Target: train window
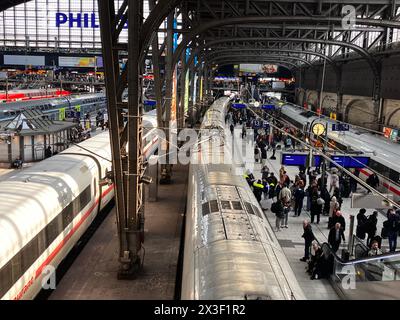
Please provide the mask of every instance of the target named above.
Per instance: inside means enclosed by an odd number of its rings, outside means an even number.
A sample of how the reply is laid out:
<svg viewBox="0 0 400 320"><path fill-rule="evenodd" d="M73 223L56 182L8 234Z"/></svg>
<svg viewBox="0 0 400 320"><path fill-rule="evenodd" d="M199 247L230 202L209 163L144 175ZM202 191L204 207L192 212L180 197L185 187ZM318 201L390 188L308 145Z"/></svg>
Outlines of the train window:
<svg viewBox="0 0 400 320"><path fill-rule="evenodd" d="M62 214L63 228L64 229L71 223L74 217L73 207L73 203L71 203L66 207L64 208L61 214Z"/></svg>
<svg viewBox="0 0 400 320"><path fill-rule="evenodd" d="M231 204L232 204L232 208L235 210L242 210L242 206L240 202L238 201L232 201Z"/></svg>
<svg viewBox="0 0 400 320"><path fill-rule="evenodd" d="M378 172L382 175L386 177L389 177L390 169L387 167L378 162L377 162L372 159L370 159L369 167L373 170Z"/></svg>
<svg viewBox="0 0 400 320"><path fill-rule="evenodd" d="M94 178L93 186L94 188L94 195L96 198L97 194L97 187L96 178Z"/></svg>
<svg viewBox="0 0 400 320"><path fill-rule="evenodd" d="M12 279L14 284L19 278L20 278L22 273L21 264L22 259L21 258L21 252L19 252L11 259L12 271Z"/></svg>
<svg viewBox="0 0 400 320"><path fill-rule="evenodd" d="M230 210L231 208L230 201L223 201L222 199L221 204L222 209L225 209Z"/></svg>
<svg viewBox="0 0 400 320"><path fill-rule="evenodd" d="M245 206L247 210L248 213L254 215L255 215L255 214L252 207L250 203L246 202L245 201Z"/></svg>
<svg viewBox="0 0 400 320"><path fill-rule="evenodd" d="M21 251L21 261L22 259L21 265L22 273L25 273L34 262L37 258L39 255L38 237L36 236L26 245L25 245Z"/></svg>
<svg viewBox="0 0 400 320"><path fill-rule="evenodd" d="M210 212L209 202L205 202L207 203L203 203L202 206L202 215L205 216L211 213Z"/></svg>
<svg viewBox="0 0 400 320"><path fill-rule="evenodd" d="M389 179L395 182L399 182L400 178L400 174L397 171L390 169L389 175Z"/></svg>
<svg viewBox="0 0 400 320"><path fill-rule="evenodd" d="M89 185L90 186L86 187L84 191L79 195L80 209L81 210L86 207L89 202L90 202L91 196L91 186Z"/></svg>
<svg viewBox="0 0 400 320"><path fill-rule="evenodd" d="M0 296L4 296L7 291L11 288L13 284L12 273L12 266L11 259L9 262L0 269Z"/></svg>
<svg viewBox="0 0 400 320"><path fill-rule="evenodd" d="M46 237L46 248L48 248L51 244L57 237L60 233L59 229L59 216L57 216L47 225L45 229Z"/></svg>
<svg viewBox="0 0 400 320"><path fill-rule="evenodd" d="M218 204L217 200L212 200L208 203L210 203L210 211L211 213L218 212L219 210Z"/></svg>

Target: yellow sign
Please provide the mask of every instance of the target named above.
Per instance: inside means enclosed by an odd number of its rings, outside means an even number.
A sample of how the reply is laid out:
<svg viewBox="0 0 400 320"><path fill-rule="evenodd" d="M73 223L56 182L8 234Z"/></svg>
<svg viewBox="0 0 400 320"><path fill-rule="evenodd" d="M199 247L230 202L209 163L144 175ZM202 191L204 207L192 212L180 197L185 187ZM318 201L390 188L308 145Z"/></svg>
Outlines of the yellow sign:
<svg viewBox="0 0 400 320"><path fill-rule="evenodd" d="M60 108L59 111L59 120L62 121L65 119L65 108Z"/></svg>
<svg viewBox="0 0 400 320"><path fill-rule="evenodd" d="M337 120L337 116L336 113L331 112L330 115L330 119L335 120Z"/></svg>

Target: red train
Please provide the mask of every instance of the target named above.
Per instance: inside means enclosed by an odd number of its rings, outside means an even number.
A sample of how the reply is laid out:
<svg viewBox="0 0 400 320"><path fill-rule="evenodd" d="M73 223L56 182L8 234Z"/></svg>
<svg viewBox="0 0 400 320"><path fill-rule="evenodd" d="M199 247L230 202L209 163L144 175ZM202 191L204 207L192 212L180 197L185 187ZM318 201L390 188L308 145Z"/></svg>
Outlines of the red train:
<svg viewBox="0 0 400 320"><path fill-rule="evenodd" d="M71 95L71 91L62 90L58 88L49 88L47 89L36 89L16 90L12 90L7 93L3 92L0 93L0 103L7 102L11 102L29 100L41 99L58 97Z"/></svg>

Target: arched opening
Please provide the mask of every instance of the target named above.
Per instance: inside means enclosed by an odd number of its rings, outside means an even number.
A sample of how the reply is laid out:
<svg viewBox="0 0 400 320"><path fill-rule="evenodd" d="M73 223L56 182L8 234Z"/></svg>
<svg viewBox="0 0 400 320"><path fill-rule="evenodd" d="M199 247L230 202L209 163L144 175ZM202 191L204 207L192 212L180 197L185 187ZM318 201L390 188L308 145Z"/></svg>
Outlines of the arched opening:
<svg viewBox="0 0 400 320"><path fill-rule="evenodd" d="M309 109L313 111L317 111L318 100L318 96L317 92L313 91L310 91L307 97L307 104Z"/></svg>
<svg viewBox="0 0 400 320"><path fill-rule="evenodd" d="M374 128L376 120L376 118L373 104L368 102L364 100L357 99L349 102L350 103L346 106L345 113L345 121L362 127Z"/></svg>
<svg viewBox="0 0 400 320"><path fill-rule="evenodd" d="M388 116L387 123L388 126L400 127L400 112L399 114L400 108L397 108Z"/></svg>

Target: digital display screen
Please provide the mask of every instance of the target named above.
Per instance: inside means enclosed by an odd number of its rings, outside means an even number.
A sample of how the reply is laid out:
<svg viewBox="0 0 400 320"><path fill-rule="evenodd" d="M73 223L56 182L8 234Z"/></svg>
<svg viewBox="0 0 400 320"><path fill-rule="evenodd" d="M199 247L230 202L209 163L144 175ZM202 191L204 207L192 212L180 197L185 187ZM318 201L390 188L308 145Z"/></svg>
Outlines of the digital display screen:
<svg viewBox="0 0 400 320"><path fill-rule="evenodd" d="M312 166L317 167L319 167L321 164L321 156L319 155L313 155L313 159Z"/></svg>
<svg viewBox="0 0 400 320"><path fill-rule="evenodd" d="M339 165L345 168L364 168L369 165L369 161L371 159L368 157L362 157L336 156L332 156L331 159L337 163ZM330 167L336 167L336 165L332 163L330 163Z"/></svg>
<svg viewBox="0 0 400 320"><path fill-rule="evenodd" d="M282 159L281 163L282 165L291 166L306 166L308 154L301 155L297 154L282 154Z"/></svg>
<svg viewBox="0 0 400 320"><path fill-rule="evenodd" d="M96 62L94 57L76 57L64 56L60 56L59 59L59 66L62 67L86 67L86 68L95 66Z"/></svg>
<svg viewBox="0 0 400 320"><path fill-rule="evenodd" d="M235 103L231 105L233 106L232 107L236 109L242 109L246 108L246 105L245 104Z"/></svg>
<svg viewBox="0 0 400 320"><path fill-rule="evenodd" d="M265 104L267 105L262 105L262 107L261 108L265 110L275 110L275 105L269 105Z"/></svg>
<svg viewBox="0 0 400 320"><path fill-rule="evenodd" d="M7 65L24 65L41 66L45 66L45 56L39 56L19 55L4 55L4 64Z"/></svg>

